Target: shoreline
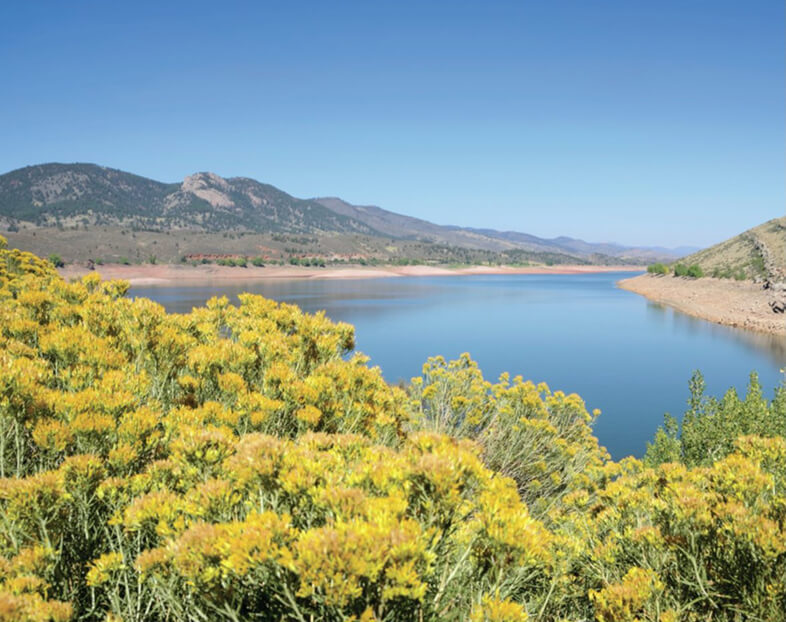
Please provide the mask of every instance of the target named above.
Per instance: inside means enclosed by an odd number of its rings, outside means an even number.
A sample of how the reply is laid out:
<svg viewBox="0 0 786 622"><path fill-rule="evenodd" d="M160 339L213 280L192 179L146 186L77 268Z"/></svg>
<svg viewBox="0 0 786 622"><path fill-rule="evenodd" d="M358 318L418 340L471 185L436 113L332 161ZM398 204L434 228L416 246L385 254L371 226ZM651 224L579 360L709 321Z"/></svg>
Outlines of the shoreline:
<svg viewBox="0 0 786 622"><path fill-rule="evenodd" d="M92 272L97 272L105 279L122 279L130 282L132 286L171 285L196 285L214 281L233 282L285 279L360 279L423 276L451 276L529 274L575 274L617 272L637 272L645 269L639 266L617 266L571 265L514 267L510 266L473 266L458 268L420 265L406 266L369 266L351 265L322 268L293 266L233 267L210 264L195 266L178 264L142 265L104 264L90 271L86 266L74 264L58 269L64 279L80 278Z"/></svg>
<svg viewBox="0 0 786 622"><path fill-rule="evenodd" d="M699 279L691 279L646 274L621 280L616 284L620 288L640 295L654 302L667 305L685 314L721 325L784 337L786 336L786 317L773 313L769 306L770 299L786 299L786 292L776 293L763 289L761 285L746 281L740 282L706 277Z"/></svg>

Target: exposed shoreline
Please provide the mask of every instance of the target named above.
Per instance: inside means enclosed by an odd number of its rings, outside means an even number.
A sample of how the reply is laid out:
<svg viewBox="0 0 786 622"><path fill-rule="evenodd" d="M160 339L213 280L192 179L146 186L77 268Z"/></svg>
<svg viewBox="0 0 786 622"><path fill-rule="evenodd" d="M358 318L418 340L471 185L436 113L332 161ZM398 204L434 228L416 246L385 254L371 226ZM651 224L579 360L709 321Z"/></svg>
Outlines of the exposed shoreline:
<svg viewBox="0 0 786 622"><path fill-rule="evenodd" d="M139 265L104 264L95 269L103 278L128 280L132 285L196 285L212 281L235 282L271 279L354 279L389 278L407 276L452 276L494 274L575 274L632 271L642 271L641 266L627 266L566 265L517 267L505 266L476 266L457 268L418 265L410 266L379 266L373 267L352 265L323 268L293 266L233 267L210 264L194 266L181 264ZM58 270L65 279L78 278L91 272L87 267L77 264L72 264Z"/></svg>
<svg viewBox="0 0 786 622"><path fill-rule="evenodd" d="M786 317L772 312L768 302L775 299L786 298L786 293L775 293L763 289L761 285L746 281L742 282L712 278L690 279L646 274L618 281L618 287L642 295L650 300L670 306L681 312L701 319L728 326L786 337Z"/></svg>

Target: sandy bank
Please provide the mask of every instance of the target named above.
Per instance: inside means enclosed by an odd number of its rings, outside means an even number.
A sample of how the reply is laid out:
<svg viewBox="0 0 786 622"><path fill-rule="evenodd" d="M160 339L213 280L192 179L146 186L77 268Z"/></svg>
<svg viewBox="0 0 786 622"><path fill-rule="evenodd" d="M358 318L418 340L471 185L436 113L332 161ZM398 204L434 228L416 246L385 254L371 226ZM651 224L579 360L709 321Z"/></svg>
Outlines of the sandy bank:
<svg viewBox="0 0 786 622"><path fill-rule="evenodd" d="M772 312L769 305L770 300L784 298L785 294L764 290L760 284L709 278L695 279L677 278L670 276L641 275L636 277L623 280L618 283L619 287L644 296L651 300L668 305L684 313L719 324L778 335L786 336L786 317Z"/></svg>
<svg viewBox="0 0 786 622"><path fill-rule="evenodd" d="M464 268L449 268L433 266L382 266L378 267L346 266L319 268L292 266L274 266L241 268L215 265L132 265L107 264L97 267L97 271L105 279L122 279L130 281L132 285L153 285L196 284L215 281L231 282L264 279L354 279L385 278L405 276L450 276L488 274L575 274L620 271L639 271L641 267L621 266L576 266L566 265L554 266L508 267L477 266ZM80 277L90 272L86 267L74 264L60 269L61 275L67 279Z"/></svg>

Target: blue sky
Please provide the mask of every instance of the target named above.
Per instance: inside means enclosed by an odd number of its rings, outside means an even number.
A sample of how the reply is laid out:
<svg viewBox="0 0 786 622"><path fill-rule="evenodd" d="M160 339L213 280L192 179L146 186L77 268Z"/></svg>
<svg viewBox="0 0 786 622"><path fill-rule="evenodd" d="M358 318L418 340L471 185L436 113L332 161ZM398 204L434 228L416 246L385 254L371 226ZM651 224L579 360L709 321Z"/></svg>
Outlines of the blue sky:
<svg viewBox="0 0 786 622"><path fill-rule="evenodd" d="M201 170L260 179L299 197L334 195L443 223L517 230L544 236L568 235L589 240L669 246L711 244L785 212L784 5L780 0L714 1L575 0L499 2L105 2L20 1L0 4L0 172L47 161L90 161L170 182Z"/></svg>

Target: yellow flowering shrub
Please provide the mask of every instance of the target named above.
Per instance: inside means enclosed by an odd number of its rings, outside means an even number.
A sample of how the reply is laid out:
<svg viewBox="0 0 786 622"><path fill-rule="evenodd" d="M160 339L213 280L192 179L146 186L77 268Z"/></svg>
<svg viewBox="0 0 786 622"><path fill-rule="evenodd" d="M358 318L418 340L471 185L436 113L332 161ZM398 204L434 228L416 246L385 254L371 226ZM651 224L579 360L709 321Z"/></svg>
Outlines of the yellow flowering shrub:
<svg viewBox="0 0 786 622"><path fill-rule="evenodd" d="M414 436L399 449L382 448L363 436L318 433L291 440L256 434L246 435L212 472L214 479L179 479L170 487L143 493L126 506L118 520L127 541L120 549L132 550L132 543L145 542L135 561L137 573L158 602L165 603L171 591L188 595L190 617L220 607L241 617L255 610L260 616L299 615L331 618L342 613L359 616L370 609L381 620L387 611L432 617L439 611L456 615L470 607L470 598L483 596L482 584L502 585L511 575L526 574L529 579L546 577L550 546L549 532L527 514L512 482L485 469L473 444L431 434ZM98 558L91 567L92 576L101 577L107 558ZM259 585L263 585L267 601L260 600ZM482 579L475 588L464 591L474 580ZM164 607L164 615L175 615L175 609Z"/></svg>
<svg viewBox="0 0 786 622"><path fill-rule="evenodd" d="M600 622L642 622L649 621L656 622L676 619L673 612L665 612L661 614L649 615L645 606L648 602L656 600L663 590L663 584L652 570L633 567L628 571L620 582L609 585L598 591L591 590L589 594L596 607L596 619Z"/></svg>
<svg viewBox="0 0 786 622"><path fill-rule="evenodd" d="M417 427L474 439L480 443L486 465L516 480L521 496L536 516L547 519L556 499L577 489L591 488L604 480L604 466L609 457L592 435L591 422L596 414L589 414L581 398L558 391L553 393L545 383L536 385L517 376L511 381L508 374L503 374L496 385L487 382L475 362L465 353L458 360L447 362L443 357L433 357L423 367L423 376L414 378L409 389Z"/></svg>
<svg viewBox="0 0 786 622"><path fill-rule="evenodd" d="M681 620L754 619L783 620L786 605L786 438L742 437L738 442L738 450L711 466L690 469L681 464L667 463L652 470L635 461L629 462L613 481L598 491L596 504L582 512L568 512L557 537L584 543L563 571L573 579L566 591L589 591L600 620L656 620L667 612Z"/></svg>

